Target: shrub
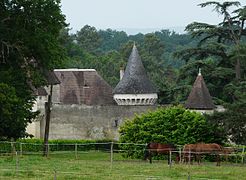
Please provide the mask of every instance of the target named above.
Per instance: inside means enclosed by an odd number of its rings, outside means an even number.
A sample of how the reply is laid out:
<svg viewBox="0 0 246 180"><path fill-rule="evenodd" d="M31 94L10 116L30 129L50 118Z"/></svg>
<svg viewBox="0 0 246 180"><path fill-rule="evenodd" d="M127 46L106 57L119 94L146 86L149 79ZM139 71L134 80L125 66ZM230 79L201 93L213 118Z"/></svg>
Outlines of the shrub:
<svg viewBox="0 0 246 180"><path fill-rule="evenodd" d="M49 141L49 145L50 151L74 151L75 149L75 144L77 144L77 150L79 151L100 150L110 150L110 148L111 144L107 142L111 142L113 140L108 140L104 139L106 140L51 140ZM20 139L15 142L13 142L16 151L20 151L20 147L21 148L23 152L42 152L43 150L43 140L41 139ZM1 142L0 140L0 148L1 152L12 152L13 148L12 150L11 143L9 142ZM20 146L21 143L21 147Z"/></svg>
<svg viewBox="0 0 246 180"><path fill-rule="evenodd" d="M212 124L209 124L204 117L204 116L199 113L194 112L187 110L180 106L175 107L161 108L155 111L140 115L136 115L133 119L129 119L121 126L119 131L120 135L120 142L125 143L141 143L143 144L151 142L168 143L183 145L189 143L205 142L206 143L212 142L221 144L225 139L224 137L217 136L217 131L222 131ZM131 149L130 145L125 145L121 146L125 149Z"/></svg>

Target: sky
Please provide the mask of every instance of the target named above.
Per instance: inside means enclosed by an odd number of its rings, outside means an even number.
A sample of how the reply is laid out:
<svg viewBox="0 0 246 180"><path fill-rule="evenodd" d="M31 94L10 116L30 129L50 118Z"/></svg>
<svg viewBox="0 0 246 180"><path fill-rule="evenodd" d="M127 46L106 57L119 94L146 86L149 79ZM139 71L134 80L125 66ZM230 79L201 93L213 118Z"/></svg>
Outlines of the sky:
<svg viewBox="0 0 246 180"><path fill-rule="evenodd" d="M109 28L119 30L125 30L129 34L135 34L139 31L147 31L165 29L175 29L178 31L182 31L186 25L195 21L216 24L223 18L217 15L217 13L212 11L213 7L200 8L198 4L207 1L201 0L61 0L61 8L66 17L66 22L70 24L69 27L72 28L72 32L75 32L81 29L85 25L95 26L98 29L105 29ZM219 2L225 2L222 0L216 0Z"/></svg>

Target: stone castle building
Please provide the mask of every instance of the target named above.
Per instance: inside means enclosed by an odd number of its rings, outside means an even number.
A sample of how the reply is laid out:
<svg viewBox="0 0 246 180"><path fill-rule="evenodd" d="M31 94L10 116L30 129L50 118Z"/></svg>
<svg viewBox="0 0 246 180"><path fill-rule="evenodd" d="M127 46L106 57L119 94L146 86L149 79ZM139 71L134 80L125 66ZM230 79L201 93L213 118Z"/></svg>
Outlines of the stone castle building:
<svg viewBox="0 0 246 180"><path fill-rule="evenodd" d="M145 113L158 108L157 102L157 90L149 79L143 65L135 45L134 45L125 70L124 75L121 71L122 78L114 89L99 75L95 69L55 69L53 73L49 75L48 79L49 83L53 85L52 106L51 115L49 139L113 139L117 140L119 137L118 128L127 118L131 118L136 114ZM202 112L211 111L215 109L211 97L200 72L199 73L185 105L186 108ZM33 135L37 138L43 138L45 126L45 110L44 105L47 100L47 96L50 91L49 87L38 89L37 102L33 110L40 110L40 115L37 120L28 126L27 132Z"/></svg>

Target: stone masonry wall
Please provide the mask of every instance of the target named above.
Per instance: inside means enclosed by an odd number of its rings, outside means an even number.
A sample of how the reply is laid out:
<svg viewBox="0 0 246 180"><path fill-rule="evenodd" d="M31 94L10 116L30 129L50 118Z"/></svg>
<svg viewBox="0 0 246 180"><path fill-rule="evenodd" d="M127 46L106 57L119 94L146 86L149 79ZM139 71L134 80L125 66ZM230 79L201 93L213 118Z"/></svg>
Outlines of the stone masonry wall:
<svg viewBox="0 0 246 180"><path fill-rule="evenodd" d="M52 108L51 117L50 132L49 139L107 139L105 138L118 140L119 136L118 129L120 125L124 122L126 118L134 117L135 114L139 114L147 112L152 110L157 109L157 106L119 106L115 105L109 106L96 106L74 105L64 105L54 104ZM41 137L43 137L44 129L44 117L40 123L40 127Z"/></svg>

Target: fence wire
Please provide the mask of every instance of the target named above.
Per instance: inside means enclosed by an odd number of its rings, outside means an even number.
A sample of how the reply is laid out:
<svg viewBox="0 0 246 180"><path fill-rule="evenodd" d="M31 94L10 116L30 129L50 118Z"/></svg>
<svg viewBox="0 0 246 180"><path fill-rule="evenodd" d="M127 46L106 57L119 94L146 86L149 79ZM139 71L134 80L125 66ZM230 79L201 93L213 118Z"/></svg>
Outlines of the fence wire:
<svg viewBox="0 0 246 180"><path fill-rule="evenodd" d="M123 143L107 142L105 143L92 143L58 144L49 144L49 158L54 159L58 159L56 166L59 167L59 158L63 158L73 160L81 160L85 165L90 166L90 162L95 161L102 162L106 162L109 169L118 168L117 164L127 162L136 163L135 165L146 163L142 159L143 155L146 150L146 144ZM84 172L80 173L67 170L61 170L58 168L52 168L53 170L46 171L42 169L44 165L40 161L40 167L38 166L34 169L29 170L29 164L25 163L25 158L35 156L42 156L43 152L43 144L12 142L0 142L0 179L3 178L9 174L10 177L17 178L24 176L31 176L38 177L43 175L41 174L47 174L55 178L68 175L69 176L83 177L90 176L111 176L110 171L108 174L100 173L100 168L96 169L97 173L90 173ZM227 162L228 161L237 165L245 165L245 157L244 146L236 148L231 154L219 154L222 157L227 156ZM172 165L175 165L173 154L177 153L182 155L187 153L194 156L198 154L197 152L187 151L185 153L180 145L178 151L172 151L163 157L155 156L155 163L163 165L163 161L166 161L169 155L173 161ZM161 176L151 176L140 174L122 174L118 172L114 172L114 176L121 176L128 177L131 179L142 179L161 179ZM204 152L198 152L203 155L202 160L208 164L212 157L218 154ZM190 162L195 160L190 158ZM181 163L183 159L179 159ZM78 166L82 166L82 164L78 164Z"/></svg>

